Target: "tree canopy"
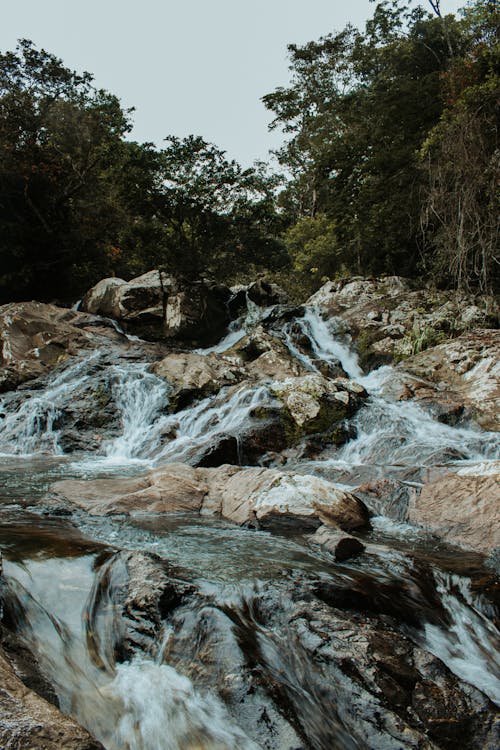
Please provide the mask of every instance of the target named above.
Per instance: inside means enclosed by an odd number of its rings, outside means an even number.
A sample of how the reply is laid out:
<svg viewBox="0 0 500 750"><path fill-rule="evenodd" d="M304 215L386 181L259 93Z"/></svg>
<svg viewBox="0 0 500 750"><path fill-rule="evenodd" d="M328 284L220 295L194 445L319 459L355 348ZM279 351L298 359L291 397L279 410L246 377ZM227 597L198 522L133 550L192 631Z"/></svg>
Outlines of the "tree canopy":
<svg viewBox="0 0 500 750"><path fill-rule="evenodd" d="M376 3L363 31L350 26L301 46L290 45L290 83L262 97L273 115L272 127L282 130L285 142L276 154L284 179L263 163L245 169L201 136L167 136L162 147L130 141L132 110L124 110L116 96L95 87L92 74L72 72L55 56L22 39L15 51L0 55L0 301L30 297L73 299L104 275L134 276L156 266L186 277L208 275L227 282L263 269L314 288L325 277L354 273L373 274L395 273L432 279L441 284L490 291L498 286L498 179L499 173L498 120L500 85L499 10L492 0L471 0L460 17L442 14L439 0L429 0L425 6L394 0L383 0Z"/></svg>

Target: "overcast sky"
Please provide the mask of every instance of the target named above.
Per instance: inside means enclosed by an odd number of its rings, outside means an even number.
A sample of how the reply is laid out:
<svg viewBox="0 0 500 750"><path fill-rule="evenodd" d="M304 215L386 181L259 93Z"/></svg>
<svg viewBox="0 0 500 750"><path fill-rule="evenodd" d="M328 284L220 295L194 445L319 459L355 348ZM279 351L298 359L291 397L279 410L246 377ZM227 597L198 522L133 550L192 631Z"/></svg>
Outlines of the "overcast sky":
<svg viewBox="0 0 500 750"><path fill-rule="evenodd" d="M124 107L135 106L133 137L140 141L152 141L159 145L167 134L183 136L194 132L217 144L246 166L256 159L267 159L268 150L279 145L279 135L267 132L270 115L259 99L288 81L287 43L303 43L344 27L348 21L361 27L374 9L369 0L89 0L82 2L64 0L0 0L0 51L13 50L18 38L27 38L61 58L69 68L93 72L97 86L118 95ZM442 0L443 12L454 12L466 3L462 0Z"/></svg>

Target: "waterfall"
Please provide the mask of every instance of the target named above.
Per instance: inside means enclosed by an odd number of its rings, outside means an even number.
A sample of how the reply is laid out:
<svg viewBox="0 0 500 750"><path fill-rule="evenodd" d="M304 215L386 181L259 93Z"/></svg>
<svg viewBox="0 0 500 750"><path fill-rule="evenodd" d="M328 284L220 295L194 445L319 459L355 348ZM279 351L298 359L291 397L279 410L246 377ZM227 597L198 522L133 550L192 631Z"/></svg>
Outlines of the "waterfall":
<svg viewBox="0 0 500 750"><path fill-rule="evenodd" d="M442 603L450 619L450 623L445 626L427 622L421 639L422 646L447 664L451 671L489 696L491 700L500 706L500 634L491 621L474 607L470 591L470 580L444 574L438 571L434 573Z"/></svg>
<svg viewBox="0 0 500 750"><path fill-rule="evenodd" d="M327 322L323 320L317 308L313 307L307 307L303 317L288 324L284 329L285 341L292 355L300 361L308 369L319 373L318 362L324 362L335 365L339 362L346 373L353 379L360 379L363 373L359 365L357 354L350 345L350 340L345 341L339 340L339 329L341 321L333 317ZM309 339L314 358L300 351L294 342L292 328L293 324L299 328L300 332Z"/></svg>
<svg viewBox="0 0 500 750"><path fill-rule="evenodd" d="M125 367L112 367L111 375L113 398L121 420L122 432L117 438L106 444L104 451L107 458L112 462L123 463L136 458L152 457L159 447L163 429L170 421L163 414L168 405L168 387L164 380L146 371L148 365L138 364L130 364Z"/></svg>
<svg viewBox="0 0 500 750"><path fill-rule="evenodd" d="M0 399L0 452L6 455L30 455L36 453L49 453L61 456L63 452L59 442L60 432L58 423L63 414L63 410L68 394L82 390L91 385L95 367L104 355L100 349L88 356L77 360L52 376L43 390L28 391L29 396L18 406L11 407L6 398Z"/></svg>
<svg viewBox="0 0 500 750"><path fill-rule="evenodd" d="M233 321L229 324L226 336L221 339L217 344L207 348L194 350L197 354L207 355L211 353L224 353L237 343L253 328L259 324L269 313L273 307L264 308L256 304L249 298L247 292L246 297L246 312L241 316Z"/></svg>

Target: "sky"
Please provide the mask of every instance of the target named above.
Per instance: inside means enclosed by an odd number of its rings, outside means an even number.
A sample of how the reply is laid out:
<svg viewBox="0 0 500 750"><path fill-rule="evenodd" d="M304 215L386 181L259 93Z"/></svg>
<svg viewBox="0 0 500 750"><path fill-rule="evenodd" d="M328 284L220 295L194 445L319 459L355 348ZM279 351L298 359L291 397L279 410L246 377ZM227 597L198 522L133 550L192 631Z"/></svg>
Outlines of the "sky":
<svg viewBox="0 0 500 750"><path fill-rule="evenodd" d="M124 107L135 107L133 138L141 142L150 141L159 146L169 133L181 137L194 133L215 144L246 167L258 159L267 160L269 150L280 146L281 134L267 132L271 116L260 100L263 95L288 82L287 43L302 44L342 28L349 22L361 28L375 7L367 0L84 0L0 0L0 51L14 50L18 38L27 38L62 59L67 66L80 72L86 70L94 74L96 85L118 96ZM465 4L464 0L441 0L442 12L454 12Z"/></svg>

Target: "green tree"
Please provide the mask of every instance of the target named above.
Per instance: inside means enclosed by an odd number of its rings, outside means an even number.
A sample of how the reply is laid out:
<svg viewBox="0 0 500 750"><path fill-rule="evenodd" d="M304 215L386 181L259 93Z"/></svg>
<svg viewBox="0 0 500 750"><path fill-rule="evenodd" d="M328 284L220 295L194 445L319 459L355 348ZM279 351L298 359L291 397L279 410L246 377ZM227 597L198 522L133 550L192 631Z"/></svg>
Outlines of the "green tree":
<svg viewBox="0 0 500 750"><path fill-rule="evenodd" d="M123 142L123 136L130 130L129 113L123 111L116 97L93 87L91 74L80 75L66 68L59 59L43 50L37 50L30 41L22 40L15 51L0 55L0 298L7 299L35 296L44 299L76 293L104 272L111 272L126 207L120 196L125 175L123 165L131 156L131 147Z"/></svg>
<svg viewBox="0 0 500 750"><path fill-rule="evenodd" d="M166 250L165 261L170 270L177 270L189 276L198 276L205 272L222 279L253 264L270 267L283 261L283 246L278 237L281 226L281 220L275 209L275 194L278 178L268 175L263 165L243 170L234 160L227 160L225 153L199 136L192 135L182 139L170 135L167 139L168 147L161 152L163 187L163 206L160 216L166 227Z"/></svg>
<svg viewBox="0 0 500 750"><path fill-rule="evenodd" d="M483 0L469 4L464 15L464 27L470 44L464 54L454 60L444 81L447 107L439 123L431 132L421 151L424 170L428 180L422 214L426 235L429 271L445 280L452 280L457 287L492 292L499 287L500 275L499 241L500 237L500 202L498 189L500 174L499 122L500 100L500 12L496 4Z"/></svg>
<svg viewBox="0 0 500 750"><path fill-rule="evenodd" d="M416 273L419 257L421 193L424 181L419 166L418 152L430 129L438 122L442 112L441 79L450 62L450 50L459 51L463 42L459 23L452 17L446 17L446 25L419 7L411 9L406 2L378 2L363 34L352 27L299 47L289 46L292 79L289 87L279 89L263 98L264 104L276 114L271 127L282 127L289 140L278 153L279 161L291 172L291 181L282 198L282 203L294 219L323 213L336 224L337 246L353 271L367 273Z"/></svg>

